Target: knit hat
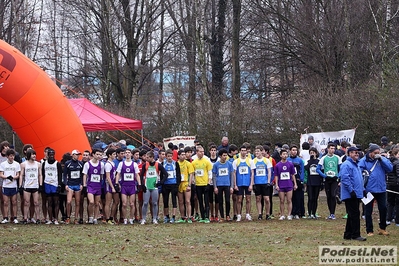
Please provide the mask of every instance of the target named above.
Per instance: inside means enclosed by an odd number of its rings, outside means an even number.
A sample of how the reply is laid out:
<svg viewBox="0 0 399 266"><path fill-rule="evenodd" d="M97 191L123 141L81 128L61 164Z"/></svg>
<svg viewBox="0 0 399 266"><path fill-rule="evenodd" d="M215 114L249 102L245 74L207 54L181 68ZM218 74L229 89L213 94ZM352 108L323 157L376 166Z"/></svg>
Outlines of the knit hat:
<svg viewBox="0 0 399 266"><path fill-rule="evenodd" d="M284 144L283 146L282 144L282 149L289 150L289 145L288 144Z"/></svg>
<svg viewBox="0 0 399 266"><path fill-rule="evenodd" d="M378 149L380 149L380 147L376 144L371 143L369 147L369 152L373 152Z"/></svg>
<svg viewBox="0 0 399 266"><path fill-rule="evenodd" d="M389 140L386 136L382 136L384 137L381 137L381 144L386 145L387 145Z"/></svg>

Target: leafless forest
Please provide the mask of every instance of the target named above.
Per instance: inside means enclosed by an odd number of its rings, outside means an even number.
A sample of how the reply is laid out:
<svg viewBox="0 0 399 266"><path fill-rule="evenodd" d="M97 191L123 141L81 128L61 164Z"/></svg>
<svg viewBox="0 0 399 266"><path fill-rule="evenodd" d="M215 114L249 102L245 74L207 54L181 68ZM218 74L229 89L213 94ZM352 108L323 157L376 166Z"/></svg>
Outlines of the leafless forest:
<svg viewBox="0 0 399 266"><path fill-rule="evenodd" d="M219 143L222 136L228 134L231 143L241 144L244 140L254 144L266 142L299 142L299 136L306 128L308 132L331 131L356 128L355 142L362 144L379 140L383 134L395 142L399 140L398 124L399 74L399 0L151 0L0 0L0 38L16 47L44 69L69 98L85 97L104 108L123 116L144 120L144 136L152 141L178 134L197 135L202 141ZM11 128L2 120L1 139L12 140ZM127 138L120 132L115 132L115 138Z"/></svg>

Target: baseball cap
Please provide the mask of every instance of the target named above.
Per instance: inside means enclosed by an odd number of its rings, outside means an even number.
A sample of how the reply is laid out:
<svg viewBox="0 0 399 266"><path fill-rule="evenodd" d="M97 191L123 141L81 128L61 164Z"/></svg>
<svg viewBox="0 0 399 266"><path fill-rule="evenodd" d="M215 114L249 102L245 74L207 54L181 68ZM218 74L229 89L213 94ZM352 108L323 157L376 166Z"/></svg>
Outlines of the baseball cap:
<svg viewBox="0 0 399 266"><path fill-rule="evenodd" d="M74 150L70 153L73 155L76 154L77 155L81 155L81 154L78 150Z"/></svg>
<svg viewBox="0 0 399 266"><path fill-rule="evenodd" d="M347 149L348 154L349 153L353 151L358 151L362 150L357 147L353 146Z"/></svg>

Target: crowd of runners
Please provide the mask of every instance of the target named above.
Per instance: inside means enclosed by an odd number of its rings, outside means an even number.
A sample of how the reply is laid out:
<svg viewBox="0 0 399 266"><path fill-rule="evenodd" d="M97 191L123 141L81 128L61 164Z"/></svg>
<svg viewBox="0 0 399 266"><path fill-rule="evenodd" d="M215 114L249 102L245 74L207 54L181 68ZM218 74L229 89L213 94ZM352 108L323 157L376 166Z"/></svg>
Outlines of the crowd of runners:
<svg viewBox="0 0 399 266"><path fill-rule="evenodd" d="M236 221L266 220L320 219L317 211L320 191L324 190L327 197L328 220L336 220L336 204L353 196L354 188L343 180L341 185L341 166L348 156L348 149L354 150L354 146L346 142L329 143L323 151L311 136L301 146L276 143L272 150L270 142L255 146L245 143L239 146L229 143L227 137L223 137L221 145L210 143L205 147L196 141L194 146L175 145L171 143L165 148L162 143L151 145L146 143L138 149L123 140L106 145L98 138L90 151L74 151L65 154L59 163L55 158L56 151L49 147L44 150L44 158L39 162L33 146L28 144L24 145L21 155L13 149L7 141L0 142L1 223L90 224L105 223L109 224L184 223L198 222L203 223ZM387 182L389 191L399 191L399 169L395 168L399 160L399 149L382 141L381 145L371 144L366 154L361 153L356 163L363 171L367 181L360 193L372 193L377 203L380 215L379 234L387 235L386 227L392 219L399 226L398 214L399 198L397 193L388 193L388 209L387 204ZM372 203L363 207L368 236L374 234L371 216L373 207ZM273 195L278 195L280 206L279 215L273 216ZM163 207L162 220L158 219L160 203ZM251 209L252 197L256 202L256 211ZM309 197L305 208L305 194ZM21 204L17 206L18 194Z"/></svg>

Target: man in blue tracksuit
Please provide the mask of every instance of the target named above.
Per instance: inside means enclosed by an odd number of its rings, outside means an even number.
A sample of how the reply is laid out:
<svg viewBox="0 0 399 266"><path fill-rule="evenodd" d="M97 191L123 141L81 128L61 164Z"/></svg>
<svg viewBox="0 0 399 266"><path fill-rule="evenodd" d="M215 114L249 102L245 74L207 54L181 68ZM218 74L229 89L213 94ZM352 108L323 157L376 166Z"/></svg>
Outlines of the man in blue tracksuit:
<svg viewBox="0 0 399 266"><path fill-rule="evenodd" d="M348 217L346 222L346 226L344 234L344 239L351 240L351 239L365 242L366 238L360 236L360 216L359 203L364 194L364 190L361 170L358 165L359 153L359 149L355 147L350 147L347 151L347 158L340 168L339 176L341 181L341 198L345 203L346 210Z"/></svg>
<svg viewBox="0 0 399 266"><path fill-rule="evenodd" d="M359 166L362 171L368 174L368 181L366 177L365 184L366 192L370 192L374 197L377 202L379 211L379 215L380 221L378 235L390 235L386 230L386 216L387 212L386 199L386 174L392 171L393 167L390 161L386 158L380 155L380 147L375 144L371 144L366 155L359 161ZM365 206L366 229L368 236L374 236L372 218L373 204L373 200Z"/></svg>
<svg viewBox="0 0 399 266"><path fill-rule="evenodd" d="M301 217L305 216L304 199L304 194L303 183L305 174L304 173L304 163L302 159L303 158L298 157L298 149L296 145L292 145L290 148L290 157L286 160L293 163L295 167L296 172L295 174L296 182L298 187L293 193L292 199L292 203L293 207L292 212L294 219L298 219Z"/></svg>

